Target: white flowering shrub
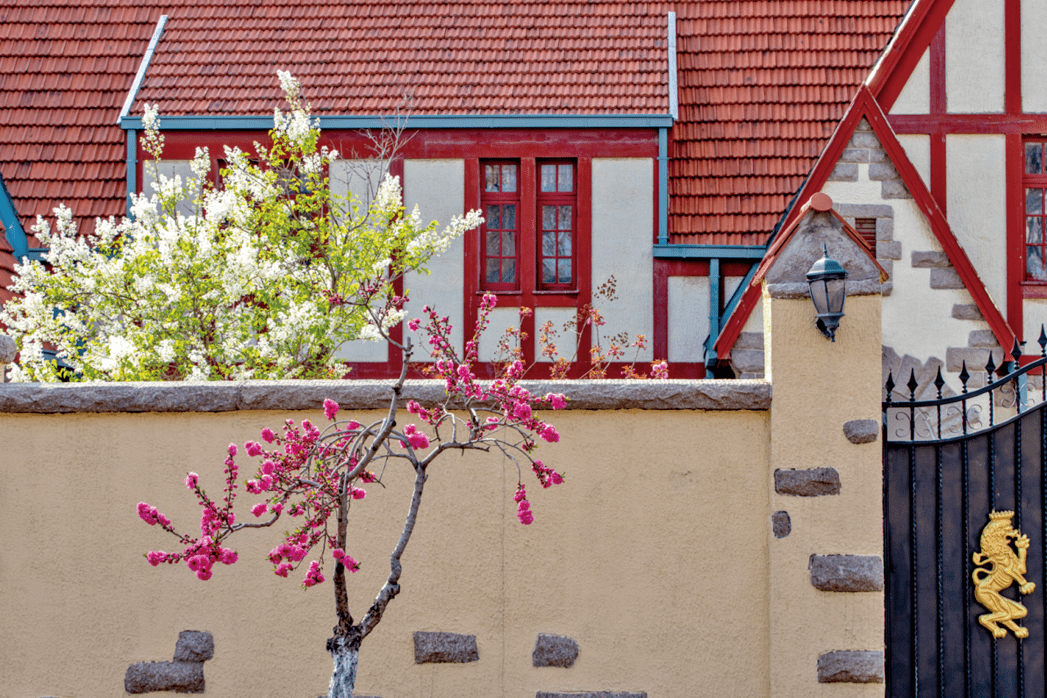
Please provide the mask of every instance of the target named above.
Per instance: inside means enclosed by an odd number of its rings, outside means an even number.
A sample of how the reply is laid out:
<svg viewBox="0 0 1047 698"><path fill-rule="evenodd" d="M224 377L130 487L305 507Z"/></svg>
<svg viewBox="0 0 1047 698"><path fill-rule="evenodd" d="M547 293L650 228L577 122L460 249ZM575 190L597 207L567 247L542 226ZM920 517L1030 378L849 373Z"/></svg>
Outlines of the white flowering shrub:
<svg viewBox="0 0 1047 698"><path fill-rule="evenodd" d="M189 181L156 173L155 192L131 196L131 217L98 221L94 235L79 236L69 208L56 208L54 230L40 217L33 230L48 249L44 264L30 260L19 266L12 290L20 295L0 310L0 318L21 348L20 362L12 367L13 380L54 381L66 376L84 380L207 380L332 377L344 374L333 354L345 340L376 338L403 319L405 296L397 295L393 283L407 272L420 271L456 237L481 224L478 210L452 220L446 228L423 224L419 211L404 212L398 178L386 176L365 216L351 197L332 196L327 173L338 152L318 147L320 129L301 97L298 81L283 71L278 74L290 109L275 109L270 147L255 143L258 160L235 148L225 148L226 168L218 185L210 181L210 156L206 149L197 149ZM146 108L144 148L158 161L164 144L155 108ZM65 370L43 352L48 345L54 348ZM192 201L189 216L175 209L182 201Z"/></svg>

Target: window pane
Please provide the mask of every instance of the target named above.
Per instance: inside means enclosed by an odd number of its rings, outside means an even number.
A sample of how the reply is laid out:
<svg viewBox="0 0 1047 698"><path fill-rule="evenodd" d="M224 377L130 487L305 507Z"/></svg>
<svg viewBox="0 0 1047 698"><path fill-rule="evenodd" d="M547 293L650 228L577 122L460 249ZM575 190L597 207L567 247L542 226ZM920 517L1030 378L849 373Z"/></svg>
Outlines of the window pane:
<svg viewBox="0 0 1047 698"><path fill-rule="evenodd" d="M559 267L559 283L572 283L571 272L571 263L569 259L562 259L558 261Z"/></svg>
<svg viewBox="0 0 1047 698"><path fill-rule="evenodd" d="M1026 160L1025 173L1030 174L1040 174L1043 172L1042 151L1042 143L1025 143L1025 156Z"/></svg>
<svg viewBox="0 0 1047 698"><path fill-rule="evenodd" d="M501 232L502 250L502 257L515 257L516 252L515 247L515 233L511 231Z"/></svg>
<svg viewBox="0 0 1047 698"><path fill-rule="evenodd" d="M516 279L515 272L515 260L511 259L507 259L503 261L502 272L502 283L514 283Z"/></svg>
<svg viewBox="0 0 1047 698"><path fill-rule="evenodd" d="M499 280L499 259L488 259L486 262L486 268L485 281L492 283L497 283Z"/></svg>
<svg viewBox="0 0 1047 698"><path fill-rule="evenodd" d="M1026 214L1042 214L1042 200L1043 190L1039 189L1026 189Z"/></svg>
<svg viewBox="0 0 1047 698"><path fill-rule="evenodd" d="M559 172L558 191L563 192L569 192L573 191L573 166L569 164L561 164L559 167Z"/></svg>
<svg viewBox="0 0 1047 698"><path fill-rule="evenodd" d="M488 205L486 208L486 212L485 216L487 228L490 229L501 229L499 211L500 207L496 205Z"/></svg>
<svg viewBox="0 0 1047 698"><path fill-rule="evenodd" d="M490 192L496 192L500 191L499 184L499 165L485 165L485 191Z"/></svg>
<svg viewBox="0 0 1047 698"><path fill-rule="evenodd" d="M515 218L516 208L515 204L510 205L505 205L501 207L502 219L502 230L516 230L516 222Z"/></svg>
<svg viewBox="0 0 1047 698"><path fill-rule="evenodd" d="M486 255L489 257L495 257L500 256L500 250L499 243L500 237L498 232L494 232L488 231L486 234Z"/></svg>
<svg viewBox="0 0 1047 698"><path fill-rule="evenodd" d="M551 259L542 259L542 283L556 283L556 277L555 260Z"/></svg>
<svg viewBox="0 0 1047 698"><path fill-rule="evenodd" d="M1042 232L1043 218L1037 217L1027 217L1027 243L1043 244L1043 236Z"/></svg>
<svg viewBox="0 0 1047 698"><path fill-rule="evenodd" d="M557 191L556 174L557 169L556 165L546 164L541 165L541 192L553 192Z"/></svg>
<svg viewBox="0 0 1047 698"><path fill-rule="evenodd" d="M513 192L517 191L517 178L516 165L502 165L502 192Z"/></svg>
<svg viewBox="0 0 1047 698"><path fill-rule="evenodd" d="M556 206L542 206L542 230L556 230Z"/></svg>
<svg viewBox="0 0 1047 698"><path fill-rule="evenodd" d="M555 238L556 232L544 231L542 234L542 255L545 257L550 257L555 256L556 252Z"/></svg>
<svg viewBox="0 0 1047 698"><path fill-rule="evenodd" d="M569 257L571 254L571 232L558 232L559 240L557 256L564 257Z"/></svg>
<svg viewBox="0 0 1047 698"><path fill-rule="evenodd" d="M566 205L564 206L559 206L559 223L558 230L571 230L571 205Z"/></svg>
<svg viewBox="0 0 1047 698"><path fill-rule="evenodd" d="M1047 281L1047 269L1045 269L1042 247L1033 247L1031 246L1027 248L1027 276L1033 279L1043 281Z"/></svg>

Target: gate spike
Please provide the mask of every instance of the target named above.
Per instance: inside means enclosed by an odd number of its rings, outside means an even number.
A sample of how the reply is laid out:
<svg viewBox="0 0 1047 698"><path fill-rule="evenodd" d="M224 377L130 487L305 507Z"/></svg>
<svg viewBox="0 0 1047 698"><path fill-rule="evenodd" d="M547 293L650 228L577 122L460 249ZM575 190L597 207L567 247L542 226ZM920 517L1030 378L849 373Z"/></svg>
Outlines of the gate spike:
<svg viewBox="0 0 1047 698"><path fill-rule="evenodd" d="M993 356L992 350L990 350L988 360L985 369L988 375L988 381L989 383L993 382L993 375L997 367L996 367Z"/></svg>
<svg viewBox="0 0 1047 698"><path fill-rule="evenodd" d="M911 371L910 378L907 384L910 392L910 401L915 401L915 396L916 390L919 384L915 376L915 372L914 367Z"/></svg>
<svg viewBox="0 0 1047 698"><path fill-rule="evenodd" d="M893 371L889 371L889 375L885 384L886 393L887 393L886 400L889 404L892 400L893 392L895 385L893 378Z"/></svg>
<svg viewBox="0 0 1047 698"><path fill-rule="evenodd" d="M970 377L970 375L967 369L965 359L962 364L961 371L959 374L959 377L963 385L963 393L967 393L967 383Z"/></svg>
<svg viewBox="0 0 1047 698"><path fill-rule="evenodd" d="M1022 354L1022 352L1020 344L1016 337L1015 337L1013 346L1011 350L1011 354L1016 365L1014 369L1017 369L1017 365Z"/></svg>
<svg viewBox="0 0 1047 698"><path fill-rule="evenodd" d="M945 383L941 371L940 365L937 370L937 374L934 383L937 389L937 399L942 399L942 389Z"/></svg>
<svg viewBox="0 0 1047 698"><path fill-rule="evenodd" d="M1039 336L1038 343L1041 348L1041 356L1047 356L1047 333L1045 333L1045 329L1043 324L1041 324L1041 331Z"/></svg>

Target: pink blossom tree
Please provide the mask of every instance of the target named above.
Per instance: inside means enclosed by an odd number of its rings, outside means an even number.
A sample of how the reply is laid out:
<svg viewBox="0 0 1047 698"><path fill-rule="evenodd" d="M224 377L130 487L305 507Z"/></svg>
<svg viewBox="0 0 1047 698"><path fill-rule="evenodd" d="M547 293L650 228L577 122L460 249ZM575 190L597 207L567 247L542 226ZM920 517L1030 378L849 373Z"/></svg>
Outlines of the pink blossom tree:
<svg viewBox="0 0 1047 698"><path fill-rule="evenodd" d="M243 484L247 492L260 498L247 515L237 517L234 504L239 490L238 445L230 444L225 462L223 496L215 500L201 487L198 474L189 472L184 482L201 505L200 535L180 534L169 519L148 503L138 503L138 516L151 525L157 525L178 539L181 552L150 551L146 557L152 565L183 563L203 581L211 577L216 563L234 564L239 555L225 544L234 534L247 529L266 529L286 516L292 528L268 554L274 574L285 578L305 570L302 586L309 588L325 582L324 567L332 564L336 623L326 647L334 660L328 698L352 698L361 641L374 630L400 589L401 558L413 532L430 466L445 452L481 451L501 454L517 468L518 484L514 495L519 521L526 526L534 520L521 473L529 468L544 488L563 482L561 475L534 457L538 441L559 441L557 429L537 416L536 410L564 408L566 400L562 394L532 395L520 382L525 369L519 360L508 364L498 379L481 385L471 369L478 359L479 336L486 328L496 299L491 294L484 297L475 333L460 356L451 343L448 319L425 307L426 320L412 319L408 327L416 332L424 325L430 347L431 373L445 382L445 398L429 408L410 399L405 406L413 421L401 427L396 420L413 349L410 339L398 345L404 357L402 373L392 385L386 416L369 424L338 418L339 406L330 399L322 404L329 425L324 431L305 420L299 426L289 419L280 430L262 429L260 442L248 441L244 446L247 455L259 461L256 473ZM348 549L347 527L351 501L364 498L368 483L380 483L385 468L399 463L412 469L416 476L404 528L390 556L390 573L369 609L357 621L350 611L345 576L360 569Z"/></svg>

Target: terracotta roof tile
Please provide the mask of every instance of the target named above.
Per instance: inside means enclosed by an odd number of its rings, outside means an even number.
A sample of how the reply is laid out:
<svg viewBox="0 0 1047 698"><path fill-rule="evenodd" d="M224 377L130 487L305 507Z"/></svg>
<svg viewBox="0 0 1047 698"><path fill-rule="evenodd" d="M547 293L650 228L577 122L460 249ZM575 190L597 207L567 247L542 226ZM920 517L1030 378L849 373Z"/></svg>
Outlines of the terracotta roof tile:
<svg viewBox="0 0 1047 698"><path fill-rule="evenodd" d="M161 114L268 114L282 96L274 74L279 67L299 77L316 114L387 114L401 105L405 94L414 95L409 104L413 114L574 113L668 113L666 11L659 4L577 0L496 3L489 0L349 0L340 3L276 1L263 5L233 0L188 0L173 10L132 112L140 115L144 103L157 103Z"/></svg>
<svg viewBox="0 0 1047 698"><path fill-rule="evenodd" d="M806 177L858 87L889 40L912 0L753 0L737 2L698 0L674 3L677 14L680 118L672 130L670 158L670 240L686 244L764 244Z"/></svg>
<svg viewBox="0 0 1047 698"><path fill-rule="evenodd" d="M125 206L125 159L124 132L114 123L162 9L157 2L134 0L0 0L0 168L27 233L38 214L50 217L53 207L63 203L71 208L82 232L93 231L95 216L121 215Z"/></svg>

